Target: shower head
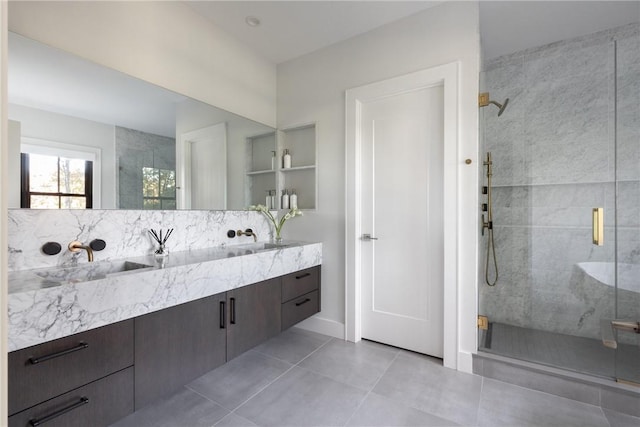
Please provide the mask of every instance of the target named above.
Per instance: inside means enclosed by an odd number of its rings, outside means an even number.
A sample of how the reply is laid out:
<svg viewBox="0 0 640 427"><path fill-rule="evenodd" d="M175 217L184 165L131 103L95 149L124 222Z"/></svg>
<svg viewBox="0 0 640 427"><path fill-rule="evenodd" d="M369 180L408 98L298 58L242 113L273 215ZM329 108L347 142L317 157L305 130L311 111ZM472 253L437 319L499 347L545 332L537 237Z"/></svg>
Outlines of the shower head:
<svg viewBox="0 0 640 427"><path fill-rule="evenodd" d="M490 101L489 93L487 92L485 93L481 93L479 96L479 105L480 107L484 107L490 104L492 104L496 105L499 109L498 116L501 116L508 104L509 100L509 98L505 99L504 103L501 104L495 101L491 100Z"/></svg>
<svg viewBox="0 0 640 427"><path fill-rule="evenodd" d="M509 100L509 98L506 98L503 104L501 104L495 101L490 101L490 103L492 103L496 105L499 109L498 116L501 116L508 104Z"/></svg>

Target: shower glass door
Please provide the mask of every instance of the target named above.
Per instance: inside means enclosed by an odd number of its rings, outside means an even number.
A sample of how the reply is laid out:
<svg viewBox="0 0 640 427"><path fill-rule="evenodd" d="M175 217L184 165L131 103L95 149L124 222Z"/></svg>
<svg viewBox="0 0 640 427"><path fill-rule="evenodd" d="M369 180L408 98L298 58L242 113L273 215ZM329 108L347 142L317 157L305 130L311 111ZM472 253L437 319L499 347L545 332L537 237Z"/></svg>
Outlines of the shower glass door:
<svg viewBox="0 0 640 427"><path fill-rule="evenodd" d="M594 375L638 382L640 354L638 334L616 330L617 350L603 345L603 321L640 319L640 33L640 24L636 23L507 55L485 61L481 78L481 89L497 102L510 101L500 117L494 103L480 109L482 151L493 153L492 199L494 240L499 275L494 287L485 282L485 268L489 240L486 234L480 238L479 313L488 317L489 328L479 333L479 350ZM481 178L482 186L487 182L485 166ZM496 274L490 261L489 280Z"/></svg>
<svg viewBox="0 0 640 427"><path fill-rule="evenodd" d="M633 330L640 320L640 30L637 25L634 31L629 31L622 37L617 38L616 43L616 178L617 231L616 270L617 283L616 320L622 322L622 327L614 328L614 336L617 342L615 365L615 377L622 382L630 382L640 386L640 334Z"/></svg>

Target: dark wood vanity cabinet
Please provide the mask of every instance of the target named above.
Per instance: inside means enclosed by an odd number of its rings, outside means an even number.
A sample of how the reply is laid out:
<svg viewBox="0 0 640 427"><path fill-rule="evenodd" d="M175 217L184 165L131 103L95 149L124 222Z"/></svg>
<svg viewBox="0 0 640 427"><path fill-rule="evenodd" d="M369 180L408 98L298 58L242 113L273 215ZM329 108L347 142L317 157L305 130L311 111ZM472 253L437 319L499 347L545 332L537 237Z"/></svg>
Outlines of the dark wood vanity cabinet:
<svg viewBox="0 0 640 427"><path fill-rule="evenodd" d="M320 311L320 266L304 270L150 313L142 316L9 353L9 427L24 427L46 422L46 426L106 426L156 400L174 392L186 384L308 317Z"/></svg>
<svg viewBox="0 0 640 427"><path fill-rule="evenodd" d="M281 294L280 277L232 290L227 292L227 303L228 307L227 320L227 362L249 349L280 333L281 329L281 313L280 306Z"/></svg>
<svg viewBox="0 0 640 427"><path fill-rule="evenodd" d="M318 266L286 275L282 277L282 292L281 296L282 310L281 330L285 330L294 325L320 311L321 304L320 297L320 267Z"/></svg>
<svg viewBox="0 0 640 427"><path fill-rule="evenodd" d="M280 277L165 309L135 318L135 406L136 410L164 396L171 394L184 385L280 332L281 323L280 298Z"/></svg>
<svg viewBox="0 0 640 427"><path fill-rule="evenodd" d="M225 294L222 293L148 314L135 318L135 408L138 409L168 394L207 372L226 362L226 329L222 328L220 315L223 311L220 305L226 303Z"/></svg>
<svg viewBox="0 0 640 427"><path fill-rule="evenodd" d="M106 425L132 412L133 405L123 405L121 400L113 399L100 393L95 393L95 387L89 389L87 393L78 391L89 384L132 383L118 392L131 401L133 397L133 371L125 369L132 366L134 361L134 338L133 320L127 320L9 353L8 358L9 422L11 426L29 426L31 420L52 417L47 425L73 425L67 420L79 418L87 425ZM118 378L131 376L130 381L126 379L108 379L112 375L126 371L130 373L120 374ZM118 418L110 418L107 414L118 414ZM62 410L72 408L63 417ZM80 401L83 396L88 402Z"/></svg>

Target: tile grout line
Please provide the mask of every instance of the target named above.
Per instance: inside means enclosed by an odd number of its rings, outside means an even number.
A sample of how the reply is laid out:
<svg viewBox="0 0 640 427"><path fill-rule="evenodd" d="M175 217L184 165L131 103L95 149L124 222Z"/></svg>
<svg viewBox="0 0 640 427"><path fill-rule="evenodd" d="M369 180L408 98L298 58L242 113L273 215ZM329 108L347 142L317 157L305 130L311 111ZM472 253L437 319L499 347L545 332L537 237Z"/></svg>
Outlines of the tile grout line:
<svg viewBox="0 0 640 427"><path fill-rule="evenodd" d="M303 367L298 365L300 368L318 375L346 386L355 388L359 390L368 392L371 389L357 385L351 384L344 380L340 378L331 377L325 373L316 370L312 368L307 366ZM389 363L393 363L398 355L402 352L398 351L394 356ZM376 381L372 387L376 387L375 386L381 377ZM384 374L388 368L380 375L384 375ZM299 362L302 363L303 359ZM343 340L335 339L341 341Z"/></svg>
<svg viewBox="0 0 640 427"><path fill-rule="evenodd" d="M609 427L613 427L611 425L611 421L609 419L606 415L603 408L601 406L599 407L602 414L602 415L606 421Z"/></svg>
<svg viewBox="0 0 640 427"><path fill-rule="evenodd" d="M332 337L316 349L303 358L295 364L295 366L300 367L299 365L305 360L323 348L328 344L336 338L334 338Z"/></svg>
<svg viewBox="0 0 640 427"><path fill-rule="evenodd" d="M480 414L480 410L484 394L483 392L485 387L485 377L481 376L480 375L481 381L481 385L479 395L478 405L476 413L475 426L478 426L480 422L479 416Z"/></svg>
<svg viewBox="0 0 640 427"><path fill-rule="evenodd" d="M219 402L218 402L199 392L198 391L191 388L187 385L183 386L190 391L200 396L208 401L213 403L228 411L231 413L234 411L224 406ZM227 413L225 416L228 415Z"/></svg>
<svg viewBox="0 0 640 427"><path fill-rule="evenodd" d="M299 366L296 364L292 364L288 369L261 388L256 392L250 396L230 412L234 413L239 408L241 407L254 397L263 391L293 369ZM300 362L308 357L323 347L333 339L329 339L319 347L304 358ZM266 356L276 360L281 361L281 360L271 356L265 355ZM263 353L257 352L261 355Z"/></svg>
<svg viewBox="0 0 640 427"><path fill-rule="evenodd" d="M353 417L358 411L362 406L373 390L380 381L384 375L385 375L401 353L402 352L398 351L385 370L380 376L371 388L364 397L360 403L355 409L346 421L343 426L347 426Z"/></svg>
<svg viewBox="0 0 640 427"><path fill-rule="evenodd" d="M382 397L397 403L403 404L407 407L429 415L437 417L453 423L458 423L451 419L433 412L431 412L416 405L412 404L406 404L397 400L393 398L382 395ZM434 357L424 354L418 353L408 350L404 349L400 349L399 355L408 353L411 355L415 354L419 356L425 356L428 358L432 358ZM481 390L482 386L484 377L474 374L470 375L481 377ZM441 362L436 364L441 367L444 368ZM477 421L475 425L477 426Z"/></svg>
<svg viewBox="0 0 640 427"><path fill-rule="evenodd" d="M291 365L296 366L301 362L311 355L334 339L335 338L328 338L330 339L323 343L318 347L298 362L297 363L293 363L283 359L281 359L275 356L267 354L256 349L258 347L247 350L249 351L254 351L262 355L266 356L275 360L281 361Z"/></svg>

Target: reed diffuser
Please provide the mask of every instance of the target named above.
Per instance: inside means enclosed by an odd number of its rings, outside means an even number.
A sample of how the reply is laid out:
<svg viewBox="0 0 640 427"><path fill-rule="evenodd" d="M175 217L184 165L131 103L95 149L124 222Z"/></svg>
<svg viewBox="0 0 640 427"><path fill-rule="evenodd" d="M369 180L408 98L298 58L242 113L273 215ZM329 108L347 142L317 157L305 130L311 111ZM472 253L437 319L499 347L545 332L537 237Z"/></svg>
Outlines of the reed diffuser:
<svg viewBox="0 0 640 427"><path fill-rule="evenodd" d="M158 247L153 254L157 257L164 257L168 255L168 251L165 246L166 242L170 236L174 229L168 229L163 238L163 230L161 229L157 232L153 229L148 230L152 237L158 243Z"/></svg>

